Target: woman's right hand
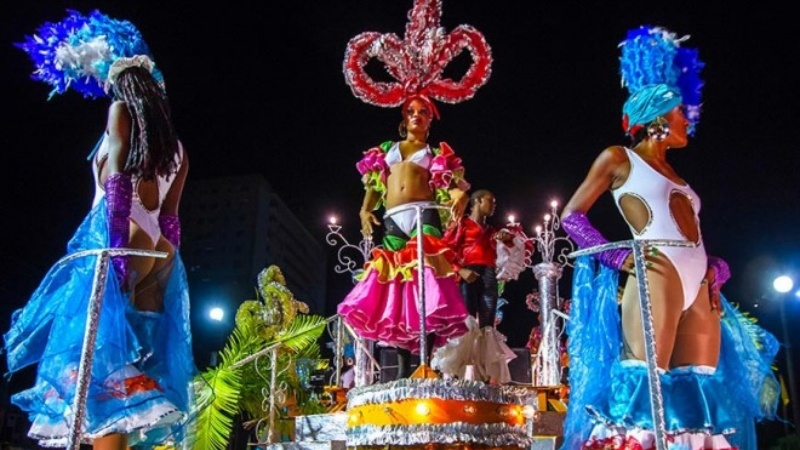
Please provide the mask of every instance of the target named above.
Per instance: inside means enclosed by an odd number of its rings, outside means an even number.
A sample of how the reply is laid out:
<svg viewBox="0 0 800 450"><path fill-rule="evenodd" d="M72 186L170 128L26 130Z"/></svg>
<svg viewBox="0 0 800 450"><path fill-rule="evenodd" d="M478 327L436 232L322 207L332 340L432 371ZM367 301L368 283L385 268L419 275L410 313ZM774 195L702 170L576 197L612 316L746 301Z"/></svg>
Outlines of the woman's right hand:
<svg viewBox="0 0 800 450"><path fill-rule="evenodd" d="M465 268L460 268L458 271L459 276L468 283L472 283L478 279L478 275L475 271Z"/></svg>
<svg viewBox="0 0 800 450"><path fill-rule="evenodd" d="M369 237L370 239L373 234L373 225L379 226L380 222L374 214L370 211L364 210L363 209L359 211L359 215L361 223L361 230L362 234L365 238Z"/></svg>

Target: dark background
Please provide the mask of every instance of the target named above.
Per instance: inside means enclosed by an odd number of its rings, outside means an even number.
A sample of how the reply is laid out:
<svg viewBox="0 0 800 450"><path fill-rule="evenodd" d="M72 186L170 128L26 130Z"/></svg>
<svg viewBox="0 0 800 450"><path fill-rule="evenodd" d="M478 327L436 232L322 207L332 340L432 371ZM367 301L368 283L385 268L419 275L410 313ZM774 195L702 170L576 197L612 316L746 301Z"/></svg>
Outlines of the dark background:
<svg viewBox="0 0 800 450"><path fill-rule="evenodd" d="M620 109L628 93L620 87L617 46L629 28L645 24L664 26L681 35L692 35L686 46L698 48L705 63L702 118L689 147L671 152L670 161L703 200L701 216L706 249L728 261L734 275L722 291L781 338L778 298L770 283L780 271L800 276L800 190L797 173L800 166L797 59L800 54L794 13L777 2L606 2L444 1L441 25L448 31L463 23L480 29L493 51L492 76L473 99L456 105L439 104L442 119L434 123L431 142L447 141L464 161L467 177L475 188L489 188L498 196L497 223L513 213L530 231L554 198L563 204L582 179L596 155L606 146L625 143L620 124ZM0 144L3 154L1 185L4 214L0 256L4 276L0 280L1 323L26 300L50 265L63 254L67 240L91 203L93 189L87 155L104 129L107 100L89 101L72 92L47 100L50 87L29 79L32 66L26 54L12 45L45 21L60 21L69 7L87 13L95 7L114 18L131 20L141 30L165 78L177 127L192 160L189 180L260 172L324 246L327 217L336 213L350 239L358 239L357 213L363 190L354 166L364 150L384 140L396 138L399 110L365 104L353 96L341 72L347 40L367 30L403 35L411 0L293 0L280 2L203 2L89 1L5 2L0 7L0 83L3 117ZM536 315L525 307L525 294L536 286L530 270L507 286L505 320L500 327L514 347L524 346ZM589 215L609 239L627 238L627 231L607 194L603 196ZM327 314L349 289L347 277L330 272ZM797 324L798 300L786 307L789 326ZM562 293L568 297L569 279L561 279Z"/></svg>

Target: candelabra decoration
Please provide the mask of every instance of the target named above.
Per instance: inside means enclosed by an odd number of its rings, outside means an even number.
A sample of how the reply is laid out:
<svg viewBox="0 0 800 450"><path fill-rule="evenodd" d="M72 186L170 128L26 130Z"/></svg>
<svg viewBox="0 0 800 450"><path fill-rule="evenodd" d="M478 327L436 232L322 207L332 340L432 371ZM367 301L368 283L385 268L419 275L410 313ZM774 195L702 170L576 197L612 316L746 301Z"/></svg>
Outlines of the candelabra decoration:
<svg viewBox="0 0 800 450"><path fill-rule="evenodd" d="M355 386L362 386L374 383L375 374L380 371L380 366L374 358L374 342L363 339L357 335L355 331L346 326L339 316L335 316L329 319L329 324L335 320L336 325L334 333L328 330L330 335L334 337L336 369L336 375L335 386L341 386L340 374L344 343L352 339L355 345ZM337 253L337 264L333 267L337 274L350 273L353 281L363 270L363 266L369 258L373 250L381 247L374 244L372 236L365 236L356 244L350 242L342 232L342 228L336 216L330 216L327 226L329 231L325 238L327 243L334 247L338 246Z"/></svg>
<svg viewBox="0 0 800 450"><path fill-rule="evenodd" d="M338 222L336 216L331 216L327 225L329 232L326 236L326 242L332 246L339 246L337 250L337 259L338 263L334 266L335 273L350 273L354 279L362 270L363 265L368 259L373 249L381 247L375 245L371 236L363 236L361 240L357 243L352 243L341 233L342 227ZM360 262L357 258L360 257Z"/></svg>
<svg viewBox="0 0 800 450"><path fill-rule="evenodd" d="M540 324L538 328L533 330L531 336L532 382L534 386L545 388L556 388L561 386L563 368L562 359L562 337L563 331L562 320L569 318L564 312L569 303L558 296L558 282L562 275L564 267L570 265L568 256L575 248L573 243L565 236L556 236L557 232L560 228L560 219L557 213L558 201L551 201L549 213L544 215L542 225L538 225L534 228L535 234L530 238L535 244L542 261L530 266L538 283L538 290L529 294L526 302L529 309L537 313Z"/></svg>

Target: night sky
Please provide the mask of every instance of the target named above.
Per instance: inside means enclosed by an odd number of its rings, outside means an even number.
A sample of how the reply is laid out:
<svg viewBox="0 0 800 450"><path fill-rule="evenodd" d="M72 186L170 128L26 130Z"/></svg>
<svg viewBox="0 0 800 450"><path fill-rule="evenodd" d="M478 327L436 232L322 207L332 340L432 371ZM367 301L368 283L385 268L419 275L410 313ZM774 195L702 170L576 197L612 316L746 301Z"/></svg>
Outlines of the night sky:
<svg viewBox="0 0 800 450"><path fill-rule="evenodd" d="M722 291L777 335L781 334L771 279L783 269L800 279L800 185L797 174L800 163L797 62L800 55L794 14L776 2L678 2L593 2L590 8L571 2L444 0L441 25L448 31L464 23L481 30L492 50L492 75L472 100L457 104L439 104L441 120L434 123L430 142L447 141L464 161L467 178L475 188L488 188L498 196L497 224L513 213L530 231L554 199L564 203L580 182L597 154L607 146L626 143L620 126L621 106L628 94L620 85L617 45L629 29L644 24L661 25L681 35L692 35L685 46L697 48L704 63L703 113L695 136L686 148L669 152L672 165L702 198L701 220L706 249L728 261L734 276ZM3 276L0 285L1 322L27 299L51 264L64 254L66 243L92 202L93 187L87 155L104 129L107 100L86 100L72 92L46 100L51 87L29 79L33 67L25 53L13 46L43 22L62 20L68 7L88 14L95 7L114 18L131 20L141 30L165 78L177 127L191 158L190 180L260 172L324 246L327 217L336 213L350 239L358 239L358 212L363 192L355 165L365 149L397 136L400 110L367 105L352 94L341 72L347 40L366 31L403 35L412 0L291 0L280 2L211 2L218 7L206 8L199 2L150 1L82 2L4 2L0 9L0 42L3 112L2 152L3 234L0 245ZM507 288L506 322L501 325L512 346L523 346L536 316L525 308L525 294L536 286L530 270ZM627 238L628 232L607 193L588 215L610 240ZM348 289L349 279L331 271L328 300L330 312ZM790 325L798 322L798 301L788 307ZM564 278L560 285L567 296L570 281Z"/></svg>

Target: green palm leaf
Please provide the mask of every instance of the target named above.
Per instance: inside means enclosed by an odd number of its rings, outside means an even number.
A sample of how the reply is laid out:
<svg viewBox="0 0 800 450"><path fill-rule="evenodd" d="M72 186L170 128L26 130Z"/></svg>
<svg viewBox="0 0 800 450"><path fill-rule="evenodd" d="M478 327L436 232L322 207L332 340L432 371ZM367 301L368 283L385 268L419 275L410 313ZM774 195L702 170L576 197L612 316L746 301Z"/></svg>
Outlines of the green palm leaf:
<svg viewBox="0 0 800 450"><path fill-rule="evenodd" d="M217 367L200 375L200 392L196 401L201 406L194 425L195 429L193 446L194 450L224 450L227 446L231 433L235 417L239 410L240 392L240 371L227 367Z"/></svg>
<svg viewBox="0 0 800 450"><path fill-rule="evenodd" d="M193 406L197 412L193 430L189 438L195 450L224 450L227 446L237 415L244 414L245 423L254 423L269 416L269 404L264 400L267 393L280 391L287 396L292 395L299 403L314 401L304 390L293 363L299 357L319 359L319 339L325 330L326 319L318 315L294 314L296 300L283 285L282 273L273 265L271 271L263 270L259 282L261 290L271 295L264 297L264 303L258 300L245 300L237 312L236 325L220 355L220 365L200 374L196 379L196 399ZM283 311L282 318L291 321L271 325L273 308ZM273 353L264 351L276 344L281 344L276 353L278 361L272 361ZM270 369L274 363L277 368L275 386L271 386ZM251 361L252 355L260 355ZM271 281L264 287L264 281Z"/></svg>
<svg viewBox="0 0 800 450"><path fill-rule="evenodd" d="M287 328L276 337L275 342L281 342L283 345L296 352L304 348L317 342L325 329L326 321L324 317L316 315L298 315Z"/></svg>

